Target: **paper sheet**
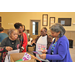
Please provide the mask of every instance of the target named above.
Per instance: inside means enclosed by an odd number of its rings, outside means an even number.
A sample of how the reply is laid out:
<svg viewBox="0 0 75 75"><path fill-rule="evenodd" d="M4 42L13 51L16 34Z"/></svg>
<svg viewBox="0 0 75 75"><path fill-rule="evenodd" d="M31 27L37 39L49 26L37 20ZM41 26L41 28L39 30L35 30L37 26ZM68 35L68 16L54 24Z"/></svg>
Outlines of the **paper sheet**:
<svg viewBox="0 0 75 75"><path fill-rule="evenodd" d="M19 53L20 49L16 50L8 51L8 55L15 53Z"/></svg>
<svg viewBox="0 0 75 75"><path fill-rule="evenodd" d="M5 62L10 62L10 54L17 53L19 53L20 49L16 50L8 51L8 53L5 58Z"/></svg>

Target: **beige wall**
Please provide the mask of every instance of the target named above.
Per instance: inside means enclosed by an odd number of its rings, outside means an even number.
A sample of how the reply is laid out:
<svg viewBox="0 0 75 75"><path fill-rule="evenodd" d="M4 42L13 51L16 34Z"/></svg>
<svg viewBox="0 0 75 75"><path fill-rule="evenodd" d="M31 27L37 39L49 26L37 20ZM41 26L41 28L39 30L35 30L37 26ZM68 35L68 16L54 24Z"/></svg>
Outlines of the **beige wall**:
<svg viewBox="0 0 75 75"><path fill-rule="evenodd" d="M75 12L0 12L0 16L2 17L2 27L6 28L4 29L14 28L14 26L13 26L15 22L20 22L26 26L26 29L30 29L30 20L41 20L41 29L43 27L42 24L42 15L44 14L48 14L48 24L47 28L49 29L49 17L55 17L55 22L57 23L58 22L58 18L72 18L72 23L75 23ZM64 26L67 31L75 31L75 25L71 24L71 26Z"/></svg>

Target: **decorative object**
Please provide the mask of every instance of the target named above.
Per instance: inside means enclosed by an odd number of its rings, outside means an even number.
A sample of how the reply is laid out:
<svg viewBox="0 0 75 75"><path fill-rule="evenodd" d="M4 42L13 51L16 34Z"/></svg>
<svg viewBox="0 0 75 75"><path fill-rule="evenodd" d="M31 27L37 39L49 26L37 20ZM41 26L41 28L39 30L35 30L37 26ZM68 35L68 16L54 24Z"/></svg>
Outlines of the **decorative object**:
<svg viewBox="0 0 75 75"><path fill-rule="evenodd" d="M71 26L72 18L58 18L58 23L61 23L63 27L64 26Z"/></svg>
<svg viewBox="0 0 75 75"><path fill-rule="evenodd" d="M0 23L1 21L1 16L0 18Z"/></svg>
<svg viewBox="0 0 75 75"><path fill-rule="evenodd" d="M42 26L48 26L48 14L43 14L42 19Z"/></svg>
<svg viewBox="0 0 75 75"><path fill-rule="evenodd" d="M0 26L1 28L1 24L0 22Z"/></svg>
<svg viewBox="0 0 75 75"><path fill-rule="evenodd" d="M50 26L52 26L55 22L55 17L50 17L50 21L48 22L50 22Z"/></svg>

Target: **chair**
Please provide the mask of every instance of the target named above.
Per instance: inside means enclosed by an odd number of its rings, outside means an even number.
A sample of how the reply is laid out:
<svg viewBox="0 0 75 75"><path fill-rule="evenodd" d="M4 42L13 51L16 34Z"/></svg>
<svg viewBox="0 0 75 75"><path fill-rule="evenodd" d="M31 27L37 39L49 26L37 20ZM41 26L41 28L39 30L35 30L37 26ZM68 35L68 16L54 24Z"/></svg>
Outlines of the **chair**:
<svg viewBox="0 0 75 75"><path fill-rule="evenodd" d="M68 39L69 41L69 48L73 48L73 40L72 39Z"/></svg>

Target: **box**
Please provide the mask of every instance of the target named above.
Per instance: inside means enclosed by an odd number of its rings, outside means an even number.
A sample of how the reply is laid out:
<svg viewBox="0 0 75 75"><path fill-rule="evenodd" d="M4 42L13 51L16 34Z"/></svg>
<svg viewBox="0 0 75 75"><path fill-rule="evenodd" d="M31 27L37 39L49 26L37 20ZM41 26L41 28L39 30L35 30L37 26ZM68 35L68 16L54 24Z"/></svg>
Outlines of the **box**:
<svg viewBox="0 0 75 75"><path fill-rule="evenodd" d="M18 60L23 58L24 54L26 53L24 52L22 53L20 53L10 54L10 62L14 62ZM34 56L29 53L27 51L26 54L27 52L30 56L31 55L31 60L21 61L22 62L35 62L37 61L33 58Z"/></svg>
<svg viewBox="0 0 75 75"><path fill-rule="evenodd" d="M36 46L31 46L33 47L28 47L28 51L34 51L35 47Z"/></svg>

